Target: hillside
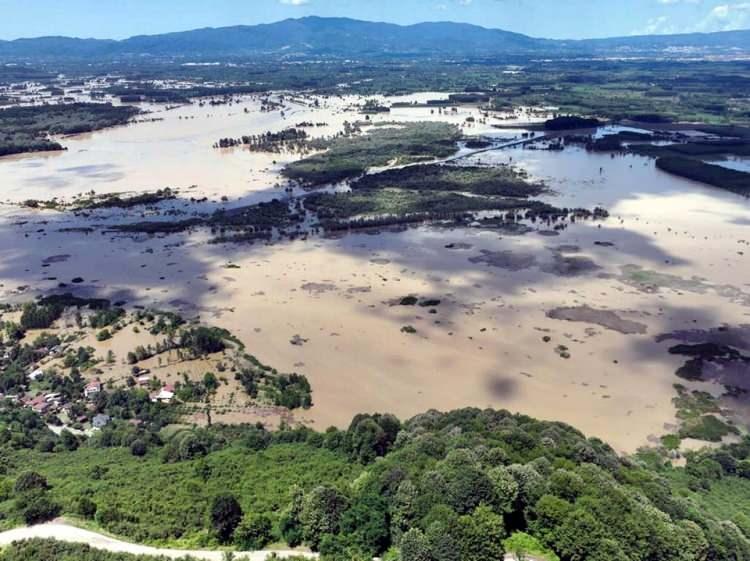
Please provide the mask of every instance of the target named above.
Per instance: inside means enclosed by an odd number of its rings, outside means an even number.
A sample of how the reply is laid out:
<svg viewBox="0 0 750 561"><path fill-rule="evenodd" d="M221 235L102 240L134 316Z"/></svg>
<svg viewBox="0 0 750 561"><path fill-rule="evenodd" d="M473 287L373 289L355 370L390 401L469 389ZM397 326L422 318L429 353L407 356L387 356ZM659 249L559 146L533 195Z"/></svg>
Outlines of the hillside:
<svg viewBox="0 0 750 561"><path fill-rule="evenodd" d="M532 554L538 559L570 561L738 561L750 555L748 500L750 468L748 440L716 450L688 454L686 468L675 468L655 449L631 458L617 456L609 446L561 423L544 422L502 411L466 409L445 413L430 411L402 423L391 415L357 415L347 430L288 429L273 433L255 426L220 426L169 433L150 431L125 422L111 425L83 443L70 436L46 453L33 440L54 438L31 432L22 435L22 410L6 410L0 428L11 433L13 443L0 446L6 473L0 481L0 528L42 521L61 513L87 520L89 525L138 542L209 550L222 544L244 550L264 548L273 543L302 544L321 552L323 561L361 561L377 555L404 561L445 561L502 559L505 552ZM0 560L28 559L63 560L71 557L8 552L0 555ZM133 438L150 442L144 454L133 452Z"/></svg>

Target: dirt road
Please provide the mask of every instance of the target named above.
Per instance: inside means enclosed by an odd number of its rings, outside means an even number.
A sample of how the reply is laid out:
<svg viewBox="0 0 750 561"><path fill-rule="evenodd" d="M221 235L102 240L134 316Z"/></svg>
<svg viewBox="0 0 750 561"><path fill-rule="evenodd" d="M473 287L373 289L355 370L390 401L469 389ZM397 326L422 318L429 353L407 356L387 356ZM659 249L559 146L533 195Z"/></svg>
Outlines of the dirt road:
<svg viewBox="0 0 750 561"><path fill-rule="evenodd" d="M158 548L125 542L97 533L75 527L64 522L57 521L30 527L19 528L0 533L0 547L4 547L16 541L38 538L53 539L65 542L87 544L96 549L112 552L144 555L161 556L171 559L178 559L189 556L195 559L207 561L223 561L224 552L218 551L190 551ZM236 553L235 559L246 561L264 561L273 553L282 558L299 555L312 559L318 559L316 554L287 551L257 551L253 552Z"/></svg>

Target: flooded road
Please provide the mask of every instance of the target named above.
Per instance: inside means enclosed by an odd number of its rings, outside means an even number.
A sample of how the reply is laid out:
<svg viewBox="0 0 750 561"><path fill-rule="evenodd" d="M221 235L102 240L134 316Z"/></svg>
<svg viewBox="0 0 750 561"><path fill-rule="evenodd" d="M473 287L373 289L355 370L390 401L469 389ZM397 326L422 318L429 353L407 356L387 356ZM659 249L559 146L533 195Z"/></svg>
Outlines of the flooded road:
<svg viewBox="0 0 750 561"><path fill-rule="evenodd" d="M175 308L235 332L246 344L249 351L280 370L305 373L313 386L314 408L295 415L318 428L347 425L355 413L385 411L405 417L428 410L470 406L504 408L541 418L565 421L628 452L656 439L676 423L672 401L680 358L666 353L667 344L654 341L657 334L680 329L750 323L750 215L746 199L664 174L648 158L589 153L575 147L559 152L514 148L475 155L476 163L513 163L553 188L545 200L559 207L607 207L611 218L599 223L580 222L556 232L537 225L538 230L519 236L488 228L451 228L432 226L253 245L210 244L208 231L154 237L58 231L90 224L90 219L5 206L0 217L0 289L5 300L52 290L78 276L85 280L76 290L126 300L129 304ZM321 100L319 109L291 101L285 115L260 113L258 99L246 98L242 105L182 108L164 113L165 121L136 124L65 141L68 153L0 160L4 200L71 196L92 189L101 192L196 186L180 196L229 197L228 205L284 193L278 171L283 162L296 156L212 149L217 138L282 129L304 120L329 123L311 131L324 136L363 116L345 109L355 100ZM468 116L482 117L475 107L444 114L427 107L398 109L371 118L386 121L435 119L465 124ZM581 322L552 311L583 306L610 312L607 321L588 316ZM393 305L408 294L441 302L429 307ZM488 124L474 121L465 133L499 133ZM644 328L618 331L619 322ZM302 345L289 344L296 335L308 341ZM722 388L703 383L702 388L718 393ZM48 259L65 253L68 259Z"/></svg>

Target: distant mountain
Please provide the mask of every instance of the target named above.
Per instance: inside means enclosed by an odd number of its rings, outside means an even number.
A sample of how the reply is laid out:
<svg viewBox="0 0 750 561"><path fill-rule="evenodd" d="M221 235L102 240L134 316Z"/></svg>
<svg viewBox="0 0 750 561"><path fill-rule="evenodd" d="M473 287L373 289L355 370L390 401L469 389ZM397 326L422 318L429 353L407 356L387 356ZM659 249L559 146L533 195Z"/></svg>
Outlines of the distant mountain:
<svg viewBox="0 0 750 561"><path fill-rule="evenodd" d="M663 35L650 35L558 42L579 47L585 50L626 50L630 49L641 51L690 50L723 51L723 54L731 54L731 50L750 52L750 29L733 31Z"/></svg>
<svg viewBox="0 0 750 561"><path fill-rule="evenodd" d="M0 59L64 57L79 58L97 58L117 56L221 57L270 55L277 56L391 57L403 56L422 57L430 56L483 57L545 53L572 54L634 52L657 52L687 50L734 52L750 52L750 31L737 31L703 34L647 36L586 40L554 40L534 38L522 34L461 23L439 22L405 26L340 18L307 17L263 25L210 28L148 36L136 36L121 41L54 37L0 41Z"/></svg>
<svg viewBox="0 0 750 561"><path fill-rule="evenodd" d="M0 57L19 58L54 57L64 56L68 57L79 58L103 56L114 52L119 46L118 41L108 40L84 39L53 36L47 37L18 39L11 41L0 41Z"/></svg>

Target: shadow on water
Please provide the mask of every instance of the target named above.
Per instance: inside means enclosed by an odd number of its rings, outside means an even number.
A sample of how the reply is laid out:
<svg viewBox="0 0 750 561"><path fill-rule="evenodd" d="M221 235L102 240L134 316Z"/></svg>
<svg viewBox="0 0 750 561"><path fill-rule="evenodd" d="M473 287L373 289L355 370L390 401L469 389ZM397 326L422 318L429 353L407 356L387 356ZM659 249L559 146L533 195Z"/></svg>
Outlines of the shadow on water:
<svg viewBox="0 0 750 561"><path fill-rule="evenodd" d="M610 361L611 346L600 346L597 336L565 338L567 333L579 333L592 326L548 319L543 313L556 306L588 304L616 310L622 290L629 293L627 317L648 323L650 331L644 335L618 335L616 354L630 357L627 367L612 370L632 381L634 387L654 388L654 369L674 371L676 360L668 352L669 342L656 342L656 334L682 329L720 325L725 319L705 303L722 296L709 293L709 300L691 301L689 294L683 306L660 300L660 293L673 290L665 285L652 293L622 282L622 266L635 263L642 267L662 271L691 265L690 261L669 253L652 238L607 222L600 225L575 224L551 238L534 232L515 237L490 229L423 226L395 231L363 232L327 238L248 244L208 244L206 230L168 235L123 235L99 230L59 232L63 229L90 224L92 220L72 218L67 214L17 211L15 224L8 219L0 223L0 278L7 279L3 289L15 299L27 299L36 294L69 291L79 295L104 297L136 306L174 309L187 317L198 315L221 322L221 315L231 312L236 299L258 289L241 282L230 282L231 268L221 273L222 262L269 269L266 275L283 276L275 257L292 252L297 263L309 263L296 288L294 305L304 310L306 299L330 298L332 309L390 322L396 335L402 325L415 323L429 353L450 329L464 342L471 337L495 366L488 369L486 360L467 367L471 345L456 349L438 349L446 358L445 367L458 373L467 368L475 369L471 381L486 398L472 405L525 407L528 388L555 384L555 362L587 373L588 355L598 355L597 364ZM398 292L400 279L420 279L422 288L416 297L441 300L433 316L427 307L392 306L382 295L408 296L410 291ZM392 348L384 362L392 367L381 375L396 378L413 374L408 350ZM525 267L506 267L504 262L471 262L484 251L493 255L503 251L533 257ZM328 261L350 260L356 277L344 280L325 268L314 269L323 254ZM526 331L540 343L521 349L511 349L502 334L509 329ZM557 269L561 256L588 258L596 267ZM533 370L507 360L508 351L541 359ZM578 392L578 399L601 400L604 389L595 394L580 381L565 392ZM558 343L565 342L572 354L570 361L552 354ZM426 392L427 404L440 407L442 397ZM334 359L355 366L359 358L340 355ZM556 337L553 344L541 343L544 332ZM283 301L288 295L280 290L272 300ZM682 381L676 377L662 382L667 386ZM282 316L289 308L274 308ZM252 302L240 309L252 311ZM13 290L28 284L28 290ZM744 402L735 406L744 411ZM273 334L285 339L286 333Z"/></svg>
<svg viewBox="0 0 750 561"><path fill-rule="evenodd" d="M336 237L249 244L207 245L210 235L205 229L169 235L122 235L105 231L112 224L156 219L173 220L212 212L220 207L255 203L283 195L283 189L269 188L251 193L230 203L189 201L187 192L161 206L160 215L142 208L92 213L89 218L60 214L18 211L14 220L0 221L0 278L7 279L6 291L28 284L33 288L12 293L17 298L53 291L104 297L134 305L176 309L186 315L204 314L217 319L232 310L234 300L257 288L230 281L231 271L217 274L223 263L248 262L269 270L267 275L284 276L274 258L288 252L309 265L300 276L295 305L303 309L307 298L347 298L331 303L334 309L390 322L396 334L402 325L414 323L429 345L450 329L465 342L473 337L497 366L487 370L487 362L477 363L479 384L490 402L497 405L519 399L525 375L553 377L557 360L587 374L587 357L598 354L597 364L614 361L600 355L613 351L611 346L600 346L594 335L587 339L577 335L588 327L545 318L543 313L556 306L586 304L615 310L626 293L627 318L649 323L647 335L618 335L616 353L629 356L628 369L614 370L646 388L653 388L654 369L674 369L675 358L667 353L668 343L654 341L657 333L722 324L724 320L709 304L728 297L715 293L709 285L686 297L683 305L662 301L661 294L674 289L667 285L644 290L624 278L623 267L634 266L666 274L693 266L689 254L671 254L656 234L648 236L612 218L601 224L577 223L549 236L533 231L521 236L494 229L434 226L340 234ZM552 355L555 345L510 350L533 358L549 352L537 370L526 373L515 365L506 369L509 346L503 339L503 330L517 330L541 340L543 327L572 350L570 360ZM404 297L395 284L407 279L421 280L419 297L442 300L435 315L420 307L394 309L381 295ZM387 375L397 378L410 372L409 350L393 349L386 361L394 370ZM349 260L358 279L332 279L324 261ZM472 345L465 344L461 350L438 349L456 362L450 366L460 373ZM340 360L356 365L357 357L339 356ZM274 294L274 302L286 299L286 293ZM628 197L623 189L618 201Z"/></svg>
<svg viewBox="0 0 750 561"><path fill-rule="evenodd" d="M492 376L488 376L486 382L487 389L492 398L497 400L508 399L516 392L519 384L518 380L508 377Z"/></svg>

